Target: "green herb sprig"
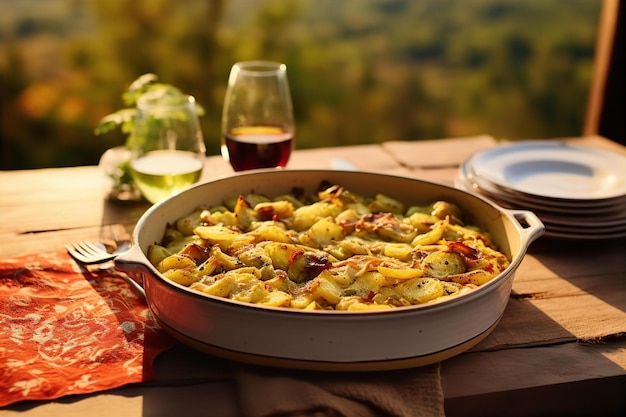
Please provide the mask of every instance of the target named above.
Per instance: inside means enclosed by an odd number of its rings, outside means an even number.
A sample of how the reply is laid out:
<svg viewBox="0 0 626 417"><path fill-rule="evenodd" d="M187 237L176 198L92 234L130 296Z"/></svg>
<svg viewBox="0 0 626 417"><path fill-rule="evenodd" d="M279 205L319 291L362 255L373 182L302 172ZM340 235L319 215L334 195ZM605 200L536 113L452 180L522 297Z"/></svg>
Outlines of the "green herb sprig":
<svg viewBox="0 0 626 417"><path fill-rule="evenodd" d="M180 89L170 84L159 82L157 75L148 73L141 76L131 83L127 91L122 94L122 100L126 107L105 116L101 119L94 131L96 135L101 135L109 132L119 127L123 133L130 135L132 132L134 120L137 113L137 101L145 94L149 94L153 98L159 98L166 99L170 97L174 98L183 95ZM199 117L205 114L203 107L196 103L195 109Z"/></svg>

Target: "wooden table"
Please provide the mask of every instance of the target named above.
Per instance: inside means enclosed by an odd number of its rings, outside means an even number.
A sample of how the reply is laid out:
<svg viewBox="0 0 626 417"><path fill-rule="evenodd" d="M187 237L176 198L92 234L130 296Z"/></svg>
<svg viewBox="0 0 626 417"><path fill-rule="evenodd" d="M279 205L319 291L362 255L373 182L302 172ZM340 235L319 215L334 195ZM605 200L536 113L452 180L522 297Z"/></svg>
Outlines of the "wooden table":
<svg viewBox="0 0 626 417"><path fill-rule="evenodd" d="M583 242L550 240L542 237L532 245L516 276L510 301L503 318L494 332L472 350L441 363L441 375L447 416L590 415L619 415L626 409L626 268L624 240ZM5 258L41 251L59 250L64 242L79 239L100 239L115 225L131 232L137 220L147 208L147 204L119 204L104 200L102 175L96 166L0 172L0 255ZM155 384L124 387L107 392L52 401L12 405L2 411L2 415L51 416L134 416L199 415L195 399L200 398L204 404L211 403L216 416L237 416L237 405L232 382L225 375L202 379L188 349L181 347L165 353L159 360L157 372L162 378ZM459 165L472 152L494 146L496 141L488 136L416 142L389 142L381 144L296 151L288 168L331 168L332 159L340 158L363 170L398 174L452 185ZM230 168L219 156L208 158L203 180L231 174ZM626 154L626 148L600 137L569 138L574 143L607 148ZM167 376L190 374L182 387Z"/></svg>

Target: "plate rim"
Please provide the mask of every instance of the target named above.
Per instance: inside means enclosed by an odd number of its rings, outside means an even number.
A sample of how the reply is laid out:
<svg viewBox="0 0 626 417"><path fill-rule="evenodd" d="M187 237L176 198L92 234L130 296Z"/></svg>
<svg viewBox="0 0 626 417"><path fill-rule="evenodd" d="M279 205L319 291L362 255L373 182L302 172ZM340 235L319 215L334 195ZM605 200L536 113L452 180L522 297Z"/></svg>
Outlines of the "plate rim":
<svg viewBox="0 0 626 417"><path fill-rule="evenodd" d="M617 238L626 237L626 229L622 230L626 225L626 216L621 218L608 221L602 220L594 223L587 222L581 223L581 219L564 217L560 218L532 209L518 206L511 202L501 200L496 196L482 189L468 179L460 176L455 180L455 186L460 189L477 194L492 201L504 208L529 210L536 214L546 225L546 235L558 235L559 238L576 239L590 239ZM554 231L555 226L559 229L567 228L571 226L573 231L572 233L561 230ZM581 227L586 231L583 233L576 233L575 230L580 230ZM616 229L613 226L619 227L619 232L612 232ZM613 229L610 231L600 231L604 229ZM594 233L590 229L598 228Z"/></svg>
<svg viewBox="0 0 626 417"><path fill-rule="evenodd" d="M472 188L477 188L481 189L486 193L495 197L499 197L506 202L519 205L531 210L541 210L551 212L566 212L570 214L583 214L588 216L607 215L618 213L626 206L626 196L622 197L618 197L609 201L603 201L599 203L593 202L573 202L555 201L542 197L534 197L521 192L514 191L510 192L475 174L469 159L459 167L459 176L463 181L467 181L472 184Z"/></svg>
<svg viewBox="0 0 626 417"><path fill-rule="evenodd" d="M596 155L606 157L621 159L626 163L626 156L621 154L607 149L588 146L573 145L569 143L561 141L531 140L524 140L504 144L496 147L476 152L467 159L476 161L482 158L490 158L494 160L499 157L507 156L514 152L528 151L567 150L581 152L592 152ZM477 168L476 174L484 178L496 186L519 193L525 194L534 198L548 199L553 201L568 202L587 202L600 204L605 202L609 203L612 200L626 197L626 184L619 190L614 193L610 193L605 196L587 198L576 196L565 196L557 197L539 193L534 193L518 188L501 178L494 177L489 170ZM529 160L521 158L518 162L523 162ZM561 159L564 161L570 161L573 159ZM593 168L598 165L588 165ZM473 166L478 167L474 162Z"/></svg>

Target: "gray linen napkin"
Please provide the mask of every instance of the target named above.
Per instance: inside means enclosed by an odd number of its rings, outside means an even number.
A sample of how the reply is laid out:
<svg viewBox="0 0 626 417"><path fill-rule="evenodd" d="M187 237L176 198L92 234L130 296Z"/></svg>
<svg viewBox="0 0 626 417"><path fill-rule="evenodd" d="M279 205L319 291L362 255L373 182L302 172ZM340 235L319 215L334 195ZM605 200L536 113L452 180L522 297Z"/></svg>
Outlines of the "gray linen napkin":
<svg viewBox="0 0 626 417"><path fill-rule="evenodd" d="M396 371L360 373L329 373L285 371L265 368L249 367L240 367L234 372L242 415L246 417L355 417L441 417L445 416L443 394L440 381L439 364L419 368Z"/></svg>

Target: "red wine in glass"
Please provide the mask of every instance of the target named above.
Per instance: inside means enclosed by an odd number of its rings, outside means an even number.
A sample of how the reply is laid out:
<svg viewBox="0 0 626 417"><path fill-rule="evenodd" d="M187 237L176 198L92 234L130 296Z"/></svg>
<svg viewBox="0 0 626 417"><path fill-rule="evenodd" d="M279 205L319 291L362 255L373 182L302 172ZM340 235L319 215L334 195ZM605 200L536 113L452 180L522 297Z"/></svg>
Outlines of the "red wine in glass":
<svg viewBox="0 0 626 417"><path fill-rule="evenodd" d="M221 151L224 159L228 160L235 171L265 168L278 168L286 165L295 146L294 139L295 130L292 105L285 64L268 61L245 61L235 63L231 69L224 100L221 133Z"/></svg>
<svg viewBox="0 0 626 417"><path fill-rule="evenodd" d="M223 156L228 160L235 171L239 171L262 168L285 167L290 157L294 144L294 138L292 133L286 131L279 127L265 126L247 126L234 128L224 136Z"/></svg>

